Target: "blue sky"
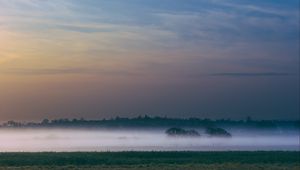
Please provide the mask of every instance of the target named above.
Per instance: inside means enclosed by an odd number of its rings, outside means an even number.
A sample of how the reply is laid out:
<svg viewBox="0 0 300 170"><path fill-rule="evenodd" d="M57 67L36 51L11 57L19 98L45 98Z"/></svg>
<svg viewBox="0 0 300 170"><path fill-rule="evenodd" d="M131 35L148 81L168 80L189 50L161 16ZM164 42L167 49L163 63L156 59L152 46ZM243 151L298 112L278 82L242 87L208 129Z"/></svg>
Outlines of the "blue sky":
<svg viewBox="0 0 300 170"><path fill-rule="evenodd" d="M114 0L107 1L97 0L0 0L0 62L0 75L2 95L0 115L3 119L37 119L45 117L82 117L95 118L108 117L113 115L130 116L142 114L180 116L186 115L200 117L227 117L242 118L250 115L260 118L297 118L299 111L299 0L286 1L282 0L245 0L241 1L225 0ZM50 98L44 91L50 87L56 87L49 90ZM39 101L43 99L37 108L35 101ZM24 98L30 98L31 104ZM13 106L18 102L19 108Z"/></svg>

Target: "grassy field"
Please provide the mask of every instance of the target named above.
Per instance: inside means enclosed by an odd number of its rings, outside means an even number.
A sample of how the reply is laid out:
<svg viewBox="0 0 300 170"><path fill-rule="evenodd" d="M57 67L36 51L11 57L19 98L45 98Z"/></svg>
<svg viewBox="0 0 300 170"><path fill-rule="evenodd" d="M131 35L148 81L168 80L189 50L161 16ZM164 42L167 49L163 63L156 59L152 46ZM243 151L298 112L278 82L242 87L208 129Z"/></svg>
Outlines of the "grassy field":
<svg viewBox="0 0 300 170"><path fill-rule="evenodd" d="M234 170L244 169L255 170L268 169L287 170L300 169L300 152L85 152L63 153L48 153L0 153L0 169L93 169L116 170L138 169L143 170L154 170L158 169L163 170L174 170L178 169L199 170L203 169L208 170L221 170L225 169Z"/></svg>

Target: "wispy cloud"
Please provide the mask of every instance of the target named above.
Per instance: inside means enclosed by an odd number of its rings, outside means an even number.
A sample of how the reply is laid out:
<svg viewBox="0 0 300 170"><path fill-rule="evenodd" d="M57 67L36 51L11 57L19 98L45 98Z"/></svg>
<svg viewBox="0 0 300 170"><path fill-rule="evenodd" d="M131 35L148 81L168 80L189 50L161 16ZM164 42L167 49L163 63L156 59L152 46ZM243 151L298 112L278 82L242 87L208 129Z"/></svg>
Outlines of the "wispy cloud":
<svg viewBox="0 0 300 170"><path fill-rule="evenodd" d="M225 72L223 73L218 73L210 74L210 76L215 76L232 77L268 77L273 76L271 77L276 76L292 76L297 74L286 73L280 72Z"/></svg>
<svg viewBox="0 0 300 170"><path fill-rule="evenodd" d="M61 68L37 69L33 69L17 68L15 69L0 69L0 74L5 74L24 75L64 75L75 74L80 75L78 74L85 75L105 75L114 76L112 75L119 76L136 76L140 75L136 73L132 73L124 70L114 70L116 71L110 70L93 69L83 68Z"/></svg>
<svg viewBox="0 0 300 170"><path fill-rule="evenodd" d="M0 62L5 64L6 68L14 67L21 68L30 66L38 70L40 65L49 68L55 68L65 61L65 65L78 67L85 64L91 67L100 67L107 71L114 66L127 65L141 67L140 63L149 62L168 63L168 68L163 68L159 71L164 72L173 68L180 68L189 72L212 72L212 64L221 67L249 67L261 69L267 65L256 65L263 59L271 63L275 62L285 66L289 60L281 56L287 54L289 59L295 57L294 47L290 45L296 36L297 28L294 23L295 19L294 12L276 8L272 5L266 7L258 3L249 3L226 1L203 1L195 3L194 10L178 7L169 9L145 7L149 9L140 15L133 15L129 13L119 12L125 16L117 19L109 10L102 10L102 2L85 3L81 1L57 0L50 1L28 0L0 0L0 35L8 40L14 39L10 45L5 40L0 41L3 45L0 49ZM54 74L56 71L45 70L41 72ZM256 61L253 62L241 63L250 58ZM135 8L144 5L142 3L131 9L141 12ZM75 71L62 70L57 72L66 73ZM274 66L268 66L267 70L275 70ZM151 70L157 70L157 66L153 68L141 68ZM119 2L125 8L129 4ZM90 12L91 9L96 11L93 16ZM202 8L202 4L210 6ZM108 7L114 7L112 2ZM18 40L20 45L15 45ZM131 18L130 22L125 18ZM146 22L137 21L150 20ZM261 15L263 13L269 15Z"/></svg>
<svg viewBox="0 0 300 170"><path fill-rule="evenodd" d="M263 6L259 3L254 3L250 1L249 3L244 3L233 1L232 2L220 0L215 0L214 3L222 6L231 8L235 10L239 10L239 12L256 12L258 13L271 15L277 17L279 16L284 17L282 16L289 17L297 17L297 10L292 10L288 11L282 8L282 6L279 6L275 7L269 4L270 5L263 5Z"/></svg>

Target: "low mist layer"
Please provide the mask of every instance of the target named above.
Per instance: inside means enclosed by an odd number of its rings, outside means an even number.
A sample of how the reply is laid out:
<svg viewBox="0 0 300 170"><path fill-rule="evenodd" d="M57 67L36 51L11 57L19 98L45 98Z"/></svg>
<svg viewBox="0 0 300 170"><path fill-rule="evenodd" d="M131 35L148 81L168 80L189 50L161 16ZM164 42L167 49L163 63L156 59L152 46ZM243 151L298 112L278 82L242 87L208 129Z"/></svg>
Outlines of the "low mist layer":
<svg viewBox="0 0 300 170"><path fill-rule="evenodd" d="M232 136L231 138L224 138L210 137L202 134L201 137L171 137L165 134L165 129L149 130L114 130L92 129L19 129L0 129L0 139L1 143L0 148L0 152L30 152L53 151L64 151L68 152L75 151L180 151L184 150L193 151L216 151L239 150L247 151L264 150L299 150L299 134L295 131L270 133L258 131L250 131L247 133L242 133L237 130L231 130ZM201 128L197 130L201 133Z"/></svg>

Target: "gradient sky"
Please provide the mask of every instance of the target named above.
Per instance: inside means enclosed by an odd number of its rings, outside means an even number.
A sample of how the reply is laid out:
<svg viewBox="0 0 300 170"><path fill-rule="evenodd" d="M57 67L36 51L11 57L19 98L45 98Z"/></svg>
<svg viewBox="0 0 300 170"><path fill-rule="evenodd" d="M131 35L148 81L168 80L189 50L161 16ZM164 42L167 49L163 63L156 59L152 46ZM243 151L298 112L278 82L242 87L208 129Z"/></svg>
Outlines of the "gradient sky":
<svg viewBox="0 0 300 170"><path fill-rule="evenodd" d="M0 0L0 120L38 120L44 118L78 118L83 117L88 119L107 118L118 116L132 116L148 114L153 116L227 118L241 119L250 116L259 119L299 119L299 0L176 0L29 0Z"/></svg>

